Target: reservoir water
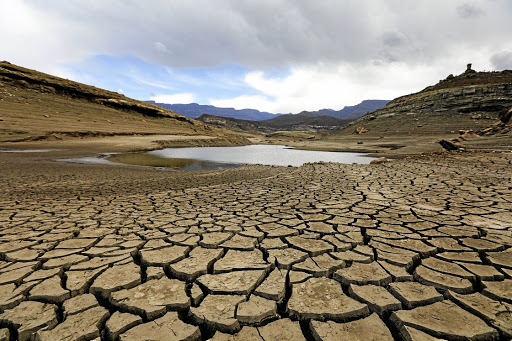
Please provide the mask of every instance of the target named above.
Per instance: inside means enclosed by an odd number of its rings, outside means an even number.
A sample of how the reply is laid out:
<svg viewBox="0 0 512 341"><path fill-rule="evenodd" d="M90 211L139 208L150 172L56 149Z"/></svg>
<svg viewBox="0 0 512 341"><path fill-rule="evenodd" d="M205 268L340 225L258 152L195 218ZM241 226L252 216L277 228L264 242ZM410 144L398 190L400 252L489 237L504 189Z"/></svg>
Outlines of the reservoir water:
<svg viewBox="0 0 512 341"><path fill-rule="evenodd" d="M329 162L366 164L375 158L358 153L313 151L295 149L282 145L247 145L249 146L226 147L203 147L181 148L169 148L147 152L110 155L106 160L117 163L168 168L185 171L221 169L237 167L244 164L256 164L282 166L300 166L305 163L318 162Z"/></svg>

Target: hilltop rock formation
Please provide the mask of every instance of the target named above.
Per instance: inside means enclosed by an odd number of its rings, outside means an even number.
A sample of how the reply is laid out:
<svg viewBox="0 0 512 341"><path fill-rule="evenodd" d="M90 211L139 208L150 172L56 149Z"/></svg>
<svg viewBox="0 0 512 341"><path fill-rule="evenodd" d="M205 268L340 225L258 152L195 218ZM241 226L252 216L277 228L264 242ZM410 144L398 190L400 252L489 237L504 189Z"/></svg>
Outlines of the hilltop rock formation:
<svg viewBox="0 0 512 341"><path fill-rule="evenodd" d="M477 72L469 68L466 72L458 76L449 76L434 86L430 86L418 93L397 98L383 108L372 113L377 117L384 115L415 113L421 114L438 113L465 113L477 118L479 113L482 117L489 114L496 116L502 109L512 107L512 70L507 70L500 72Z"/></svg>
<svg viewBox="0 0 512 341"><path fill-rule="evenodd" d="M430 86L419 92L394 99L384 107L353 121L347 131L354 131L354 127L362 127L368 129L368 134L378 134L383 135L404 134L408 135L421 134L444 134L461 130L471 130L478 131L489 126L494 120L498 120L501 112L512 107L512 69L499 72L476 72L468 64L468 69L460 75L456 76L451 75L434 86Z"/></svg>

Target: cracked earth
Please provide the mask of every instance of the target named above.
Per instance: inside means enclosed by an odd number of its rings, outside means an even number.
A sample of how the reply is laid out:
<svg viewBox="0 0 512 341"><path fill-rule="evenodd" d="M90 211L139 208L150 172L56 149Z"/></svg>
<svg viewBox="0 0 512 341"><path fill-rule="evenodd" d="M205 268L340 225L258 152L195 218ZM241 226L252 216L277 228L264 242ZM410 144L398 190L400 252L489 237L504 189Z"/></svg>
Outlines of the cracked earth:
<svg viewBox="0 0 512 341"><path fill-rule="evenodd" d="M373 165L310 164L299 168L289 168L257 178L177 189L135 188L129 194L70 197L49 194L20 200L0 199L0 340L323 340L509 340L512 336L512 154L458 154L414 158Z"/></svg>

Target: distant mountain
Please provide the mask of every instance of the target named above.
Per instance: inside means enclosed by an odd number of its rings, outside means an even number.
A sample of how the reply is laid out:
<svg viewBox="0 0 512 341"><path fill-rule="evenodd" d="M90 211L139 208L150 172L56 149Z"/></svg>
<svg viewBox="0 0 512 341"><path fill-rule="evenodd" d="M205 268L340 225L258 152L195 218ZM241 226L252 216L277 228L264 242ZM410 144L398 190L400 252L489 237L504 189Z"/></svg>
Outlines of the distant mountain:
<svg viewBox="0 0 512 341"><path fill-rule="evenodd" d="M195 119L204 114L223 117L254 121L259 121L273 119L283 114L273 114L268 112L264 112L254 109L243 109L239 110L232 108L221 108L210 105L201 105L196 103L186 104L173 104L159 103L149 100L148 102L173 111L184 116ZM318 111L304 111L299 114L306 116L314 117L325 116L331 116L342 120L358 118L369 112L374 111L383 107L390 101L387 100L365 100L354 106L346 106L342 109L337 111L332 109L322 109Z"/></svg>
<svg viewBox="0 0 512 341"><path fill-rule="evenodd" d="M350 120L358 118L368 113L379 109L383 107L391 101L388 100L365 100L360 103L354 106L346 106L342 109L337 111L330 109L322 109L318 111L304 111L300 113L302 114L315 117L329 115L341 119L348 119Z"/></svg>
<svg viewBox="0 0 512 341"><path fill-rule="evenodd" d="M282 130L308 130L312 129L319 130L336 130L348 124L352 120L343 120L330 116L320 116L316 117L303 114L293 114L281 115L272 119L258 121L244 120L211 115L204 114L197 118L197 120L214 125L228 128L256 132L254 131L267 132Z"/></svg>
<svg viewBox="0 0 512 341"><path fill-rule="evenodd" d="M210 105L201 105L196 103L186 104L175 104L157 103L154 101L145 101L149 103L155 104L166 109L169 109L177 113L193 119L197 118L202 115L205 114L224 117L240 119L257 121L271 119L279 115L280 114L273 114L268 112L264 112L254 109L243 109L239 110L232 108L221 108Z"/></svg>

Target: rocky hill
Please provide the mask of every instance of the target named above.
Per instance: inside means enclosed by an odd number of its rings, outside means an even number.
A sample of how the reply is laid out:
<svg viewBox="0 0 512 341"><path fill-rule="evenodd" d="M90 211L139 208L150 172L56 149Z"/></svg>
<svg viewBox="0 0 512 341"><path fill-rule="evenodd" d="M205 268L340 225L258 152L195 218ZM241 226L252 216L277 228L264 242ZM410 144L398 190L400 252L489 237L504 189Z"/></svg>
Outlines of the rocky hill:
<svg viewBox="0 0 512 341"><path fill-rule="evenodd" d="M281 115L272 119L257 121L245 120L209 115L205 114L196 119L208 124L214 125L231 129L247 131L248 132L268 132L288 130L302 131L313 130L334 130L344 126L351 120L343 120L330 116L322 116L316 117L303 114L295 114Z"/></svg>
<svg viewBox="0 0 512 341"><path fill-rule="evenodd" d="M4 61L0 63L0 142L14 142L50 139L61 139L65 137L82 137L87 136L165 134L228 136L229 132L207 126L201 123L156 105L128 98L120 94L21 67Z"/></svg>
<svg viewBox="0 0 512 341"><path fill-rule="evenodd" d="M269 120L261 121L262 124L270 128L278 130L305 130L309 128L316 129L338 129L346 125L351 120L342 120L332 116L327 115L321 116L311 116L303 114L289 114L287 115L282 115Z"/></svg>
<svg viewBox="0 0 512 341"><path fill-rule="evenodd" d="M236 130L250 132L264 132L266 131L265 127L261 126L260 123L262 121L255 121L238 119L206 114L204 114L197 118L197 120L210 125Z"/></svg>
<svg viewBox="0 0 512 341"><path fill-rule="evenodd" d="M346 128L345 133L358 127L368 130L368 134L388 135L393 134L440 134L463 129L479 130L487 126L493 121L498 119L501 111L512 107L512 70L507 70L500 72L477 72L469 68L463 74L456 76L451 75L434 86L430 86L417 93L397 98L382 108L362 117L351 123L351 127Z"/></svg>
<svg viewBox="0 0 512 341"><path fill-rule="evenodd" d="M501 111L512 107L512 71L508 70L500 72L477 72L469 68L467 71L457 76L450 75L436 85L430 86L417 93L397 98L382 108L364 116L350 123L350 126L344 129L340 134L351 134L359 128L359 132L364 131L368 135L429 135L444 134L453 131L474 129L475 131L485 128L498 119Z"/></svg>
<svg viewBox="0 0 512 341"><path fill-rule="evenodd" d="M344 128L332 135L324 138L325 148L335 149L343 144L345 150L362 151L392 155L410 155L422 152L442 151L440 140L455 141L466 140L464 146L475 149L499 150L512 150L512 138L510 130L500 130L500 134L486 135L487 128L499 126L500 117L512 107L512 70L497 72L475 72L468 64L468 70L457 76L450 75L435 85L426 87L423 91L395 99L382 108L361 117L351 122ZM484 134L476 134L482 130Z"/></svg>

